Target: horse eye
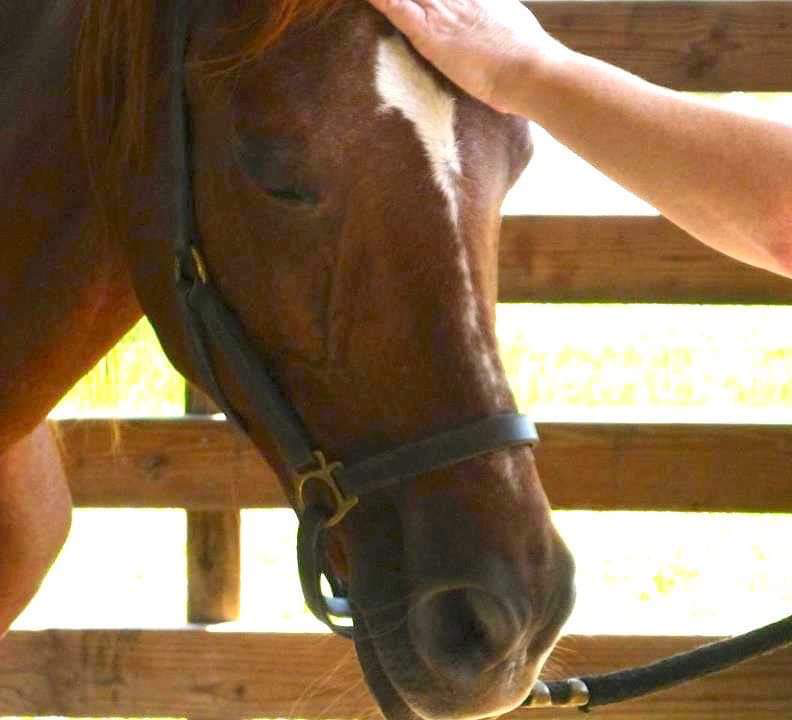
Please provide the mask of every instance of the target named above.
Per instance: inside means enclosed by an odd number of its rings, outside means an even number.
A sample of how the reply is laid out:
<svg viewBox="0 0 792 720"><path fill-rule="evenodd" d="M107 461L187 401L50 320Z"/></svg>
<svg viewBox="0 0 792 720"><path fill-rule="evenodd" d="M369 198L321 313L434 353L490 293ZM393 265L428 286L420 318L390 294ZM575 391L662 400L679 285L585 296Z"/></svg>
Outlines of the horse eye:
<svg viewBox="0 0 792 720"><path fill-rule="evenodd" d="M305 190L291 187L278 189L272 188L265 188L266 193L280 201L294 204L313 205L318 204L318 195Z"/></svg>
<svg viewBox="0 0 792 720"><path fill-rule="evenodd" d="M288 144L282 141L270 140L246 140L239 141L236 145L236 154L239 162L249 177L266 193L273 198L292 205L316 205L319 201L318 193L307 183L299 154Z"/></svg>

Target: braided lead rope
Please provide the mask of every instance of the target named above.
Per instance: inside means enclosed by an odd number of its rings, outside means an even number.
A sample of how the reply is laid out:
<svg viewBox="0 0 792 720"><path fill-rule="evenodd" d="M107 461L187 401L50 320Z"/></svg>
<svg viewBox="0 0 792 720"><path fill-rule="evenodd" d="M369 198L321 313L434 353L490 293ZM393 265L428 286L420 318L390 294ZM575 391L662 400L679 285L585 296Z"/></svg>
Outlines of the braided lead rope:
<svg viewBox="0 0 792 720"><path fill-rule="evenodd" d="M640 697L726 669L752 658L778 649L792 643L792 615L778 621L740 635L711 643L646 665L604 674L545 683L540 681L536 683L531 693L523 703L523 707L533 708L546 707L576 707L585 713L597 706L616 703Z"/></svg>

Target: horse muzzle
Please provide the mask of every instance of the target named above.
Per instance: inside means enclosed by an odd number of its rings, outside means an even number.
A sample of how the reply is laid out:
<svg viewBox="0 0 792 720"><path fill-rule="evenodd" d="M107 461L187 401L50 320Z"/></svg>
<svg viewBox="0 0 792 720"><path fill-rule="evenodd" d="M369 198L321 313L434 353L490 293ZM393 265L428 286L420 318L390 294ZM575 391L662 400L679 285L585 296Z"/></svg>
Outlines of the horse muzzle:
<svg viewBox="0 0 792 720"><path fill-rule="evenodd" d="M523 636L525 622L513 604L483 589L471 585L456 588L430 590L421 594L411 609L408 622L410 637L416 651L426 664L429 670L464 692L464 686L478 682L479 676L503 663L514 651L517 640Z"/></svg>

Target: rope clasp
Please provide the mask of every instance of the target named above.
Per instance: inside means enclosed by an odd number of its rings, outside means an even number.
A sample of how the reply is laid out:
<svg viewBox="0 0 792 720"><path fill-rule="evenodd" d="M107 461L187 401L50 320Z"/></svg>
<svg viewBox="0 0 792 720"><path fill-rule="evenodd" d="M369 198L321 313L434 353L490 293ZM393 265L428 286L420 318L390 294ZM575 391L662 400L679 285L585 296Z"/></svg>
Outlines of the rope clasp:
<svg viewBox="0 0 792 720"><path fill-rule="evenodd" d="M589 689L583 681L578 678L570 678L554 685L560 685L562 689L558 696L554 695L549 686L544 682L537 680L534 685L530 695L523 704L523 707L534 708L547 708L551 707L566 708L577 708L584 709L590 701Z"/></svg>

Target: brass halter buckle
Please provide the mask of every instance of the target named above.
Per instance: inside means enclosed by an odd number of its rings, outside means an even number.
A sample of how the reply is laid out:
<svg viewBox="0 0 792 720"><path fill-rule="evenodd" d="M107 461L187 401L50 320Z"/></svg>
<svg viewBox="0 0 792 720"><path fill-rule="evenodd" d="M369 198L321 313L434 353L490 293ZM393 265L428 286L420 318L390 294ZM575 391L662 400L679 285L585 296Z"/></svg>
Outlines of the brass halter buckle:
<svg viewBox="0 0 792 720"><path fill-rule="evenodd" d="M335 471L343 467L342 463L338 462L328 463L322 451L314 451L314 455L319 466L304 473L298 474L295 486L296 502L298 513L302 513L305 509L304 488L309 481L319 481L329 490L334 502L333 515L325 522L325 528L333 527L342 521L346 515L358 502L358 496L345 497L338 486L333 475Z"/></svg>

